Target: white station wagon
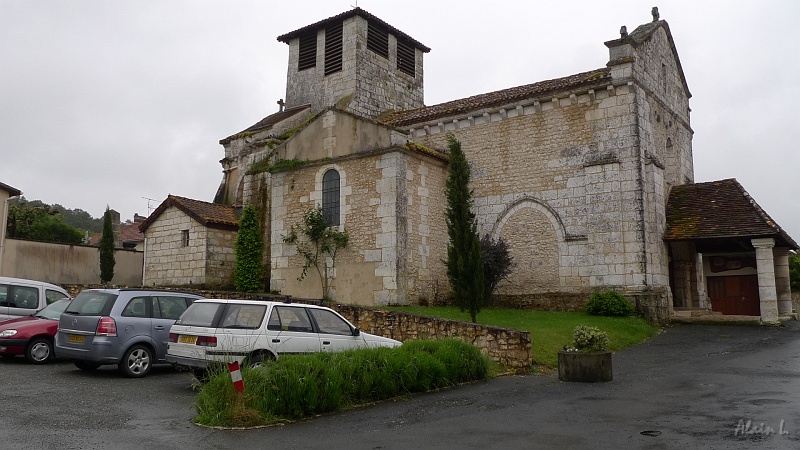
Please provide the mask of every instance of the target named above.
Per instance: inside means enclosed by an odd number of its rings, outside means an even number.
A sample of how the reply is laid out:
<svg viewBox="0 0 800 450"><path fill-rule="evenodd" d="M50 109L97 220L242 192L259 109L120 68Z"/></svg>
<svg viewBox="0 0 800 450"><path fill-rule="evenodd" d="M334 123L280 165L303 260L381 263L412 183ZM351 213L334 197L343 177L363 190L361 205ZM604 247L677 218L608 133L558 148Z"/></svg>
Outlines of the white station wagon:
<svg viewBox="0 0 800 450"><path fill-rule="evenodd" d="M280 354L309 353L324 351L332 352L358 348L377 347L394 347L402 345L399 341L362 332L336 312L328 308L319 306L269 301L245 300L203 299L194 302L171 327L166 360L179 367L189 368L198 375L215 363L238 361L254 366L264 361L276 359Z"/></svg>

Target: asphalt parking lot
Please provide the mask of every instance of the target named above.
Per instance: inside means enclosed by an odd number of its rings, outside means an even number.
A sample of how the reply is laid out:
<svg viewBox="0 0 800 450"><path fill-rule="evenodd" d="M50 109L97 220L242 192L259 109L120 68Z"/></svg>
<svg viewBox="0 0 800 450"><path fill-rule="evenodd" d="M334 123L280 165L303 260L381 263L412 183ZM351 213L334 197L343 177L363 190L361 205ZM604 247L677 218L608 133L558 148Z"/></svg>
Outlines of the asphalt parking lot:
<svg viewBox="0 0 800 450"><path fill-rule="evenodd" d="M614 382L597 384L561 383L553 376L525 376L507 377L332 414L290 425L253 430L214 430L190 424L194 414L192 376L166 366L157 367L144 379L125 379L110 365L92 373L79 371L66 361L44 366L27 365L22 358L0 360L2 394L0 427L1 449L259 449L268 448L383 449L454 448L462 449L585 448L800 448L800 322L791 322L782 327L713 326L683 325L670 328L646 344L614 354Z"/></svg>

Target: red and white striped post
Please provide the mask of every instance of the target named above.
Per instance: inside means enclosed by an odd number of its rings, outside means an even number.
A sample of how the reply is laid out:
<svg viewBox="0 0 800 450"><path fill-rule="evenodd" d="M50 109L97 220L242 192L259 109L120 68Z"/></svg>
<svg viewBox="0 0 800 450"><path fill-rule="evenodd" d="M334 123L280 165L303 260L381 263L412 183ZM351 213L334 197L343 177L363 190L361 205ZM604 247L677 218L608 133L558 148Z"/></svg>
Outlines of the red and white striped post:
<svg viewBox="0 0 800 450"><path fill-rule="evenodd" d="M235 391L240 392L244 392L244 385L239 364L237 360L233 362L228 364L229 369L231 377Z"/></svg>

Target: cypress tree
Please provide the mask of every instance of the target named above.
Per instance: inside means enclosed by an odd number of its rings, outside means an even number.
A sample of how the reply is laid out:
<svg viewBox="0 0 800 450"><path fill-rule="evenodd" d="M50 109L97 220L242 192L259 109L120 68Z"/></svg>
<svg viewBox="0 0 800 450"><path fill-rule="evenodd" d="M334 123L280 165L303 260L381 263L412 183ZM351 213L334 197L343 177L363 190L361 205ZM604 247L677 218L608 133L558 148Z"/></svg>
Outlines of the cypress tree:
<svg viewBox="0 0 800 450"><path fill-rule="evenodd" d="M234 282L237 292L256 292L261 288L262 270L262 236L256 210L253 206L247 206L243 210L239 223L239 227L234 247L235 253Z"/></svg>
<svg viewBox="0 0 800 450"><path fill-rule="evenodd" d="M99 244L100 258L100 278L101 284L105 284L113 280L115 263L114 250L114 238L111 213L110 209L107 207L104 214L103 221L103 230L101 239Z"/></svg>
<svg viewBox="0 0 800 450"><path fill-rule="evenodd" d="M447 274L453 296L454 303L463 311L469 311L472 322L476 322L476 317L485 303L483 266L475 216L471 210L472 204L472 194L469 189L470 169L460 143L451 133L448 137L448 145L450 153L448 167L449 173L446 185L447 206L446 218L449 240L447 251Z"/></svg>

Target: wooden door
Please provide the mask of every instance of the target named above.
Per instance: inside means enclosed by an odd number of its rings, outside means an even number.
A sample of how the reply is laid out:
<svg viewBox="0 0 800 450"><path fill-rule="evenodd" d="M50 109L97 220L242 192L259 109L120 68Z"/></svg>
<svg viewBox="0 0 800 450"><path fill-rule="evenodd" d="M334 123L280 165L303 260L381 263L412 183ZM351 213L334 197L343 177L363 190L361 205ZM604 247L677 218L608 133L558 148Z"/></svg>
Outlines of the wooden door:
<svg viewBox="0 0 800 450"><path fill-rule="evenodd" d="M712 306L712 310L721 312L727 315L743 315L760 316L760 304L757 275L744 275L740 276L708 277L708 291Z"/></svg>

